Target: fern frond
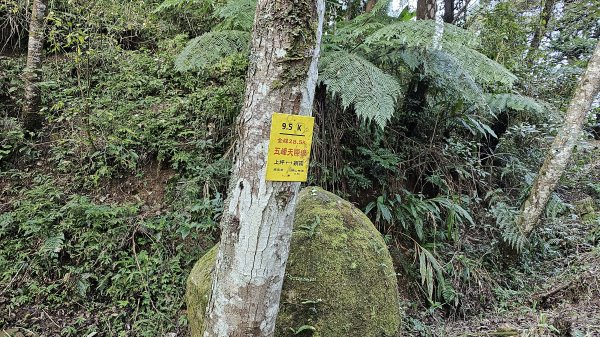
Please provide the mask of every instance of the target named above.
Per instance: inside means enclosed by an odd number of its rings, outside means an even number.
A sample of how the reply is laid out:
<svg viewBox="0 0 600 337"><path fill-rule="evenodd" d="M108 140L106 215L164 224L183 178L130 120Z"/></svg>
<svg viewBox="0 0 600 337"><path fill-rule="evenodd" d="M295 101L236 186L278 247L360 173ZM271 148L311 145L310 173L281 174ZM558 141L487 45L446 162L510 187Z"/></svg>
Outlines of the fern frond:
<svg viewBox="0 0 600 337"><path fill-rule="evenodd" d="M378 1L372 9L370 13L365 13L363 14L382 15L387 16L387 14L389 7L392 2L391 0L380 0L382 1Z"/></svg>
<svg viewBox="0 0 600 337"><path fill-rule="evenodd" d="M395 77L385 73L375 65L360 56L343 51L327 52L321 57L319 80L324 83L331 92L340 96L342 100L342 105L346 108L353 105L357 116L367 121L374 121L379 127L383 128L394 113L396 101L402 96L404 90Z"/></svg>
<svg viewBox="0 0 600 337"><path fill-rule="evenodd" d="M450 24L445 24L441 42L443 52L453 57L464 71L461 72L468 72L474 81L480 84L490 86L498 85L509 87L513 85L517 78L503 66L475 50L480 46L479 38L470 32ZM431 20L412 21L400 22L388 25L371 34L365 41L367 45L395 50L418 49L422 54L433 53L437 51L433 42L435 34L435 22Z"/></svg>
<svg viewBox="0 0 600 337"><path fill-rule="evenodd" d="M359 18L356 19L346 24L341 24L336 30L334 34L328 34L323 36L326 50L331 49L336 50L341 46L352 49L363 41L367 36L387 25L379 20L365 20L365 22L358 22Z"/></svg>
<svg viewBox="0 0 600 337"><path fill-rule="evenodd" d="M157 13L169 10L176 8L181 8L188 5L191 5L205 2L207 0L165 0L152 12Z"/></svg>
<svg viewBox="0 0 600 337"><path fill-rule="evenodd" d="M47 237L39 251L40 254L48 254L54 256L62 250L64 243L65 237L63 232L59 233L59 234Z"/></svg>
<svg viewBox="0 0 600 337"><path fill-rule="evenodd" d="M216 28L219 30L233 30L246 31L250 32L252 29L256 8L256 0L229 0L223 5L216 8L214 16L222 21Z"/></svg>
<svg viewBox="0 0 600 337"><path fill-rule="evenodd" d="M474 108L484 106L485 102L481 88L473 77L455 57L442 50L433 50L420 58L423 60L423 70L426 76L430 79L430 83L437 89L441 96L438 100L447 100L451 99L456 100L461 100Z"/></svg>
<svg viewBox="0 0 600 337"><path fill-rule="evenodd" d="M418 20L416 21L407 21L399 22L388 25L373 33L365 42L372 45L385 45L393 47L403 46L406 47L415 47L432 48L433 40L435 33L435 21L431 20ZM447 43L463 45L470 48L476 48L480 46L480 40L475 34L451 24L444 24L444 33L442 37L442 41Z"/></svg>
<svg viewBox="0 0 600 337"><path fill-rule="evenodd" d="M495 219L498 226L501 232L502 239L514 249L518 252L521 252L529 241L525 235L521 232L516 223L516 220L519 214L519 210L517 208L510 206L504 202L500 201L493 205L490 210Z"/></svg>
<svg viewBox="0 0 600 337"><path fill-rule="evenodd" d="M489 107L495 114L508 109L521 112L530 112L536 114L541 114L545 112L545 107L533 98L516 94L506 93L500 94L486 94L485 98Z"/></svg>
<svg viewBox="0 0 600 337"><path fill-rule="evenodd" d="M362 43L367 36L393 22L395 19L387 14L387 9L392 1L386 0L384 1L378 1L372 11L363 13L351 20L338 22L333 34L327 34L323 36L326 47L331 47L344 46L348 47L352 49L358 44Z"/></svg>
<svg viewBox="0 0 600 337"><path fill-rule="evenodd" d="M468 71L480 84L491 85L499 84L508 88L512 87L517 78L517 77L499 63L490 59L476 50L467 47L463 45L450 42L442 42L443 50L447 53L453 56L461 63L462 67Z"/></svg>
<svg viewBox="0 0 600 337"><path fill-rule="evenodd" d="M182 72L187 71L195 71L202 70L217 62L222 58L229 55L237 53L248 53L249 47L250 33L241 31L223 31L209 32L202 35L189 41L185 48L177 57L175 61L175 69Z"/></svg>

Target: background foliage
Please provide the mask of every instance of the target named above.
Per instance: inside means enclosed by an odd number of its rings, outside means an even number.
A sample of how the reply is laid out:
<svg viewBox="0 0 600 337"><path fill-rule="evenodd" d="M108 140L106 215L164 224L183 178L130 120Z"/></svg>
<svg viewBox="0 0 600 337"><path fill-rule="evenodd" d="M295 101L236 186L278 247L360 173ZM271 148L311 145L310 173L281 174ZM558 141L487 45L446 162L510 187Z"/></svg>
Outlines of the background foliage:
<svg viewBox="0 0 600 337"><path fill-rule="evenodd" d="M24 44L28 14L25 0L0 1L0 119L0 328L24 326L33 331L68 336L90 335L149 336L185 333L187 322L182 297L185 279L194 261L218 238L218 225L234 143L234 120L242 105L249 41L255 4L252 0L93 1L75 4L64 0L51 1L42 85L45 128L34 134L24 131L19 122L23 93ZM434 43L435 22L415 21L409 8L390 15L387 1L381 1L367 14L361 1L328 2L328 17L315 104L316 127L309 183L323 186L362 207L385 237L395 258L402 295L412 302L404 328L410 335L433 335L430 323L442 317L469 318L487 311L508 311L547 277L558 272L550 261L569 261L573 254L597 251L599 219L577 211L580 199L600 197L597 168L598 145L587 135L574 165L547 210L542 230L527 241L514 227L514 218L548 146L599 32L595 4L587 1L565 2L562 10L554 15L541 48L531 51L528 45L540 7L519 1L496 3L471 12L461 26L445 24L439 46ZM589 126L598 122L592 113Z"/></svg>

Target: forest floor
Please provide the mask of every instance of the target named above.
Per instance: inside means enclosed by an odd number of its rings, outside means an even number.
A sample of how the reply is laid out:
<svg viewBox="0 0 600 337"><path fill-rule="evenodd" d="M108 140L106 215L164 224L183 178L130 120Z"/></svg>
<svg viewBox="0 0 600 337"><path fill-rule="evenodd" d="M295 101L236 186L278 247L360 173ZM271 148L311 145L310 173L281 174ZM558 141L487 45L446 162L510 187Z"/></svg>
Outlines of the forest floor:
<svg viewBox="0 0 600 337"><path fill-rule="evenodd" d="M590 210L584 208L592 206L597 217L599 200L591 199L579 185L576 178L559 187L562 199L571 202L572 210L559 219L539 228L551 244L561 246L565 254L559 257L544 259L538 265L532 266L529 273L517 276L523 283L522 290L490 289L496 293L497 302L491 307L466 316L442 314L440 310L430 310L424 307L413 307L405 320L403 336L561 336L565 337L600 336L600 249L597 242L600 237L598 217L592 221L582 221L590 216ZM24 277L18 273L0 292L0 310L3 314L4 324L0 328L0 337L51 336L74 336L85 330L86 326L96 326L107 335L112 335L104 329L111 326L102 317L118 316L123 314L116 303L94 304L87 308L85 302L75 301L60 308L39 303L35 305L19 305L5 312L11 300L3 295L7 288L14 287L14 283L27 282L32 275ZM169 181L176 175L173 170L163 168L156 163L151 163L138 175L112 181L87 194L94 202L112 204L136 203L141 205L137 217L142 219L159 216L170 211L166 203ZM14 192L30 182L4 176L0 181L0 204L5 205L16 202L22 195ZM599 181L600 167L588 165L589 172L583 172L584 180ZM188 334L185 324L174 326L163 336L184 336ZM197 246L195 252L201 251L207 247L207 241L200 243L189 239L180 239L179 245ZM30 176L52 173L41 163L30 172ZM580 207L582 199L589 203ZM15 288L25 288L23 283ZM180 310L181 315L185 315L185 310ZM149 229L137 228L141 232ZM513 256L506 259L520 259ZM60 180L60 174L54 178Z"/></svg>
<svg viewBox="0 0 600 337"><path fill-rule="evenodd" d="M493 309L460 319L433 320L435 336L556 336L567 337L600 336L600 249L598 245L600 237L600 199L588 196L589 190L585 188L586 182L600 183L600 163L598 155L600 140L589 140L580 144L581 152L590 154L588 158L577 173L571 172L557 189L560 198L570 204L570 211L565 213L560 219L545 223L537 229L546 237L548 244L559 246L564 254L557 257L544 259L532 267L529 274L519 275L523 283L523 290L497 292L498 301ZM506 273L514 272L508 269Z"/></svg>
<svg viewBox="0 0 600 337"><path fill-rule="evenodd" d="M539 290L528 295L503 303L492 311L463 320L449 320L437 322L436 335L441 336L572 336L600 336L600 252L596 249L579 255L575 261L554 261L560 274L552 277L549 281L535 286Z"/></svg>

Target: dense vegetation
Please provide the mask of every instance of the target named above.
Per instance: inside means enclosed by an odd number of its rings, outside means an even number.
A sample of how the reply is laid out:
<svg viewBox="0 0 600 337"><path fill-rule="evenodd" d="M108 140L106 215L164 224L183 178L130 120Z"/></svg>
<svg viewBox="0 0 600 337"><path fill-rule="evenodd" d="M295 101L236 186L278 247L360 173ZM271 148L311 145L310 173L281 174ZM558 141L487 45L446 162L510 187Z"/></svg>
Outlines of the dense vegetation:
<svg viewBox="0 0 600 337"><path fill-rule="evenodd" d="M394 13L383 0L367 13L361 1L328 1L328 17L315 104L316 127L309 181L343 197L365 210L384 236L396 260L399 284L409 312L402 327L411 336L453 335L476 330L476 319L485 315L492 319L484 333L496 330L495 322L532 335L590 336L600 330L600 315L590 310L597 306L600 253L600 178L597 105L592 113L572 163L534 235L526 239L513 223L600 33L598 1L560 1L549 23L539 21L542 5L524 1L506 1L471 9L453 24L446 23L438 41L435 21L415 21L409 8ZM25 65L29 0L0 1L0 259L0 329L68 336L129 336L186 335L187 318L182 298L186 278L194 262L219 238L218 226L235 139L234 122L242 103L254 6L253 0L93 1L75 4L64 0L50 1L43 68L42 97L43 129L26 131L19 118L24 96L21 74ZM557 306L592 316L586 323L553 312ZM542 44L532 47L530 38L544 26Z"/></svg>

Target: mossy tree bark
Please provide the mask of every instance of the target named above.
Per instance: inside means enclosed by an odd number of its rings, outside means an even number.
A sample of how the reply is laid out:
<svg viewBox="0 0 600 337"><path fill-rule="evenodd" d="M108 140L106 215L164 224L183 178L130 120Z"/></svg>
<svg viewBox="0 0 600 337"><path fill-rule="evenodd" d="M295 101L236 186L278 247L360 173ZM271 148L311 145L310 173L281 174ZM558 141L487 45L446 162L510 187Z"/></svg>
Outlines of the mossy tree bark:
<svg viewBox="0 0 600 337"><path fill-rule="evenodd" d="M443 18L444 22L449 23L453 23L454 21L454 13L455 1L453 0L444 0L444 13Z"/></svg>
<svg viewBox="0 0 600 337"><path fill-rule="evenodd" d="M221 222L222 235L213 278L211 294L206 313L204 337L273 336L289 247L296 203L300 182L271 182L265 180L265 174L271 116L275 112L304 115L311 115L316 81L324 12L324 0L258 0L250 52L250 63L247 77L245 103L237 122L238 141L229 191Z"/></svg>
<svg viewBox="0 0 600 337"><path fill-rule="evenodd" d="M556 1L557 0L545 0L541 11L540 16L539 22L535 30L530 46L530 53L535 50L539 48L542 39L546 33L548 29L549 22L550 22Z"/></svg>
<svg viewBox="0 0 600 337"><path fill-rule="evenodd" d="M581 133L586 116L594 99L598 93L600 86L600 41L596 47L590 60L586 71L579 83L569 105L562 128L557 135L541 168L531 188L530 195L523 205L517 223L523 234L528 235L538 222L542 213L569 161L573 150Z"/></svg>
<svg viewBox="0 0 600 337"><path fill-rule="evenodd" d="M370 13L373 9L377 3L379 1L377 0L368 0L365 6L365 12Z"/></svg>
<svg viewBox="0 0 600 337"><path fill-rule="evenodd" d="M419 20L431 19L431 20L435 19L437 8L436 0L418 0L417 3L417 11L416 15Z"/></svg>
<svg viewBox="0 0 600 337"><path fill-rule="evenodd" d="M25 98L23 108L23 124L26 129L32 131L39 129L42 125L42 117L39 112L41 97L41 92L39 86L41 79L41 69L47 6L49 0L34 0L32 6L32 13L30 22L27 63L23 76L25 83Z"/></svg>
<svg viewBox="0 0 600 337"><path fill-rule="evenodd" d="M540 14L539 21L536 27L527 53L527 57L526 62L530 67L533 63L536 52L539 48L542 40L548 30L549 23L552 17L552 13L556 4L556 0L544 0L542 10Z"/></svg>

